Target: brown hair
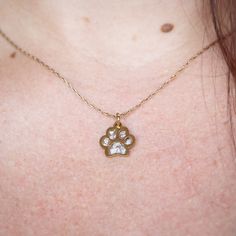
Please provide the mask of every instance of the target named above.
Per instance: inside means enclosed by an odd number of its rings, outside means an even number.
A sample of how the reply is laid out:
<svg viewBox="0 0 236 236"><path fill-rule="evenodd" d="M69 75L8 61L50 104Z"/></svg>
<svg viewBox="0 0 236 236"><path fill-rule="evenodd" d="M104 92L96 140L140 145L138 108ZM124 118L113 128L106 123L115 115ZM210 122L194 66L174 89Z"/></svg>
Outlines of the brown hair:
<svg viewBox="0 0 236 236"><path fill-rule="evenodd" d="M236 24L236 0L209 0L210 9L214 27L217 37L219 41L219 45L223 56L228 66L229 70L227 79L228 85L228 108L231 128L233 141L234 146L236 151L236 138L234 135L236 134L236 130L234 130L233 115L236 115L236 38L235 34Z"/></svg>

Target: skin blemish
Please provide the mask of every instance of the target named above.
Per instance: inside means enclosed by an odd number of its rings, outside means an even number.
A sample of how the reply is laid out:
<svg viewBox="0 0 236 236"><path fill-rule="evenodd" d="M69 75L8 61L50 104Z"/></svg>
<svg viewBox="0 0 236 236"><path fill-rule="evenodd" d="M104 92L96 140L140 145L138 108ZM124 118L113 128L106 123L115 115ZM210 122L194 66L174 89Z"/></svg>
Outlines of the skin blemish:
<svg viewBox="0 0 236 236"><path fill-rule="evenodd" d="M217 160L213 160L213 161L212 163L215 168L216 166L217 168L218 164Z"/></svg>
<svg viewBox="0 0 236 236"><path fill-rule="evenodd" d="M132 41L135 42L137 41L138 37L135 33L132 37Z"/></svg>
<svg viewBox="0 0 236 236"><path fill-rule="evenodd" d="M11 59L12 58L15 58L16 56L16 52L14 52L10 54Z"/></svg>
<svg viewBox="0 0 236 236"><path fill-rule="evenodd" d="M82 20L86 23L90 23L91 21L89 17L85 16L81 18L83 19Z"/></svg>
<svg viewBox="0 0 236 236"><path fill-rule="evenodd" d="M161 26L161 30L163 33L167 33L172 31L174 27L174 25L170 23L166 23Z"/></svg>

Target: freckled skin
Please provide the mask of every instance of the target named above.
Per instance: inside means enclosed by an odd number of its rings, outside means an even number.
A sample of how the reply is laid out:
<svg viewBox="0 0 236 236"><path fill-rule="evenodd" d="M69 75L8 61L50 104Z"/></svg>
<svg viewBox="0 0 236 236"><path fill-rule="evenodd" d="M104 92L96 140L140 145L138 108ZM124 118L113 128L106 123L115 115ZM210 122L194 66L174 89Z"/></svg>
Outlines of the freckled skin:
<svg viewBox="0 0 236 236"><path fill-rule="evenodd" d="M172 84L139 110L122 121L122 125L128 126L137 140L129 157L109 159L104 155L104 151L99 144L99 139L114 122L93 111L78 99L63 83L41 67L18 54L14 60L9 56L13 49L0 38L0 211L0 235L9 236L49 236L53 235L112 236L170 236L235 236L236 228L236 175L234 153L231 147L227 109L227 91L226 74L227 70L219 56L215 56L214 51L209 51L200 58ZM143 21L151 9L142 8L137 12L132 4L132 16L124 20L125 24L120 24L120 12L111 11L112 18L92 15L91 22L102 20L98 25L107 27L95 27L83 34L86 27L78 26L84 13L82 12L75 24L76 43L100 53L103 64L94 62L94 58L88 57L80 52L80 48L69 47L74 41L59 42L65 34L55 40L48 36L26 38L28 34L6 28L12 36L67 77L86 97L106 110L117 112L122 111L144 97L181 65L189 56L194 54L202 43L200 36L187 32L186 19L177 21L179 34L170 39L163 40L163 33L156 34L156 23L152 28L149 21ZM145 29L138 34L143 36L134 44L130 38L138 31L133 29L139 21L138 28ZM21 15L20 19L26 19L20 10L16 7L14 14L5 14L9 16ZM4 14L0 14L0 20L4 26L10 25L10 19L2 19ZM108 18L114 21L110 26L105 24ZM15 9L10 5L4 11L10 12ZM150 57L151 52L156 55L156 60ZM23 25L34 22L27 20ZM159 18L163 11L157 13L154 9ZM24 7L31 6L29 1ZM41 35L37 30L34 35ZM37 47L39 41L42 47Z"/></svg>
<svg viewBox="0 0 236 236"><path fill-rule="evenodd" d="M235 168L229 146L226 126L222 126L217 136L208 124L209 117L202 102L197 102L190 97L202 96L194 89L201 86L196 77L186 85L187 77L183 76L180 82L162 95L162 104L154 101L145 107L142 113L125 121L136 135L137 141L130 157L107 159L98 143L100 137L111 122L103 119L75 99L74 95L67 91L65 87L51 76L22 57L17 57L17 63L13 65L5 59L4 69L1 73L1 92L4 103L1 109L1 140L0 177L1 193L0 228L4 235L94 235L94 231L99 235L127 235L210 235L219 236L224 235L233 236L235 231L236 209L236 191ZM177 99L170 95L178 92L184 97ZM222 138L220 145L222 153L218 152L217 139ZM151 113L154 103L158 110ZM172 109L168 109L169 104L177 104ZM171 117L175 117L175 121L170 121ZM191 89L193 80L195 85ZM189 105L195 103L195 107Z"/></svg>

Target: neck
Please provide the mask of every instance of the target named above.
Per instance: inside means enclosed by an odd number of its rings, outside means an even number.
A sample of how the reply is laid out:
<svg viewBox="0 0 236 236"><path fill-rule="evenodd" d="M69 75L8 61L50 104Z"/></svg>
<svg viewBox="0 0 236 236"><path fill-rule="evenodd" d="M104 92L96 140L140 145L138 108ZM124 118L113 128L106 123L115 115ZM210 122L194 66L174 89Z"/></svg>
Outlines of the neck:
<svg viewBox="0 0 236 236"><path fill-rule="evenodd" d="M157 62L161 58L166 61L165 55L169 55L180 51L185 59L194 53L202 47L204 32L203 22L195 0L186 1L178 0L169 1L151 0L110 1L110 0L99 1L95 0L74 0L69 2L64 0L57 1L53 0L32 1L28 0L20 1L16 1L12 0L14 8L22 15L22 22L30 18L30 31L36 31L38 41L42 35L46 35L47 41L53 40L69 46L71 51L78 52L88 57L94 58L101 63L110 66L127 66L130 68L135 68ZM160 29L164 23L172 23L174 27L173 31L169 33L163 33ZM168 64L172 59L168 56Z"/></svg>

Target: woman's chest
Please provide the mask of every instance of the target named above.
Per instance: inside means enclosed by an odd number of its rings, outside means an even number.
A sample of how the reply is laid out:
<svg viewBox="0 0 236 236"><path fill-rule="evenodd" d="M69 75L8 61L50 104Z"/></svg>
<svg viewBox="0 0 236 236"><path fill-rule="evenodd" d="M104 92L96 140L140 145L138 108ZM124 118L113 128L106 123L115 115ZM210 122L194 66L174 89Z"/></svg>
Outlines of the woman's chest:
<svg viewBox="0 0 236 236"><path fill-rule="evenodd" d="M167 130L164 124L159 129L154 126L150 128L141 122L137 127L131 122L126 121L138 141L133 148L129 157L107 158L98 143L103 129L91 123L89 117L85 123L80 120L78 125L68 125L73 121L64 116L63 125L58 123L61 119L54 117L53 122L41 116L42 120L38 120L38 125L34 124L32 116L26 126L23 119L14 129L7 129L2 142L0 178L1 194L1 229L3 235L142 235L222 235L233 236L236 231L234 224L236 217L236 195L235 168L233 158L227 143L217 144L214 136L209 137L207 132L194 134L183 128L180 133L173 129ZM195 134L196 139L191 138Z"/></svg>
<svg viewBox="0 0 236 236"><path fill-rule="evenodd" d="M161 95L161 99L151 101L123 122L137 139L129 157L114 158L108 159L99 145L99 139L113 122L97 113L81 103L58 82L45 76L42 83L36 72L27 72L28 77L33 79L29 82L25 71L21 77L8 73L1 87L2 94L1 115L0 202L1 206L0 235L110 235L118 236L122 235L143 236L194 235L234 236L236 231L236 203L235 160L230 146L232 141L225 116L226 105L221 103L216 120L214 107L216 101L208 94L205 101L200 91L201 87L198 79L191 81L186 79ZM119 100L110 97L109 101L110 107L126 104L127 97L133 97L124 93ZM94 98L99 97L99 91L92 87Z"/></svg>

